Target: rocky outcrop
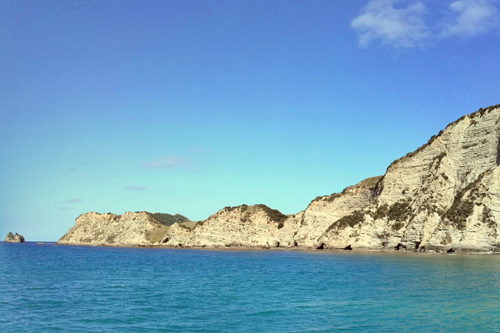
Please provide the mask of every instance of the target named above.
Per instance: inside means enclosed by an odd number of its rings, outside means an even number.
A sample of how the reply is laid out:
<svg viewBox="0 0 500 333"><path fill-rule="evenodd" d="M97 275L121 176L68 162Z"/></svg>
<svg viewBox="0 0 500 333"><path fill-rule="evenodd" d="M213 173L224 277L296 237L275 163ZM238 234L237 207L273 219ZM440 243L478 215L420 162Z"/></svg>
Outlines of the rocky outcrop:
<svg viewBox="0 0 500 333"><path fill-rule="evenodd" d="M322 249L328 248L322 237L331 225L343 217L356 212L361 208L367 207L374 199L377 189L382 177L372 177L345 189L340 193L318 197L309 204L305 211L289 216L283 214L264 205L226 207L197 225L192 231L182 226L174 224L169 230L162 241L163 245L185 247L209 247L280 248Z"/></svg>
<svg viewBox="0 0 500 333"><path fill-rule="evenodd" d="M326 246L339 248L350 245L354 248L414 250L427 251L472 251L487 252L496 251L499 242L497 230L500 213L499 179L498 175L500 126L500 106L493 106L463 117L447 126L445 130L432 137L424 146L392 163L374 191L372 203L352 214L345 216L330 226L320 239Z"/></svg>
<svg viewBox="0 0 500 333"><path fill-rule="evenodd" d="M462 117L431 138L425 145L395 161L388 167L385 175L367 179L338 193L318 197L311 202L303 212L287 216L264 205L226 207L202 222L178 223L158 228L158 220L150 215L136 216L135 223L125 214L117 218L112 214L105 217L99 214L77 219L77 223L58 243L63 243L78 239L85 243L94 242L112 244L114 239L120 239L120 244L159 244L163 246L190 247L238 247L334 249L356 250L361 249L376 250L452 252L500 252L499 224L500 214L500 105L496 105ZM116 235L110 239L103 237L99 231L106 229L106 235ZM78 236L71 235L78 224Z"/></svg>
<svg viewBox="0 0 500 333"><path fill-rule="evenodd" d="M101 214L94 212L90 212L79 216L75 221L75 225L60 239L56 242L59 244L86 245L104 245L127 246L133 246L148 245L158 243L163 237L168 229L167 225L152 214L147 212L127 212L121 215L116 215L111 213Z"/></svg>
<svg viewBox="0 0 500 333"><path fill-rule="evenodd" d="M294 239L298 246L309 248L324 248L326 240L322 237L327 230L337 221L344 217L349 215L358 216L358 211L367 207L373 202L376 195L376 189L383 177L379 176L366 179L355 185L344 189L341 193L337 193L327 196L318 197L311 202L305 210L300 224L294 237Z"/></svg>
<svg viewBox="0 0 500 333"><path fill-rule="evenodd" d="M25 241L24 237L23 236L18 234L18 233L13 234L12 232L9 232L3 242L14 243L24 243Z"/></svg>
<svg viewBox="0 0 500 333"><path fill-rule="evenodd" d="M264 205L254 205L252 206L242 205L237 207L227 207L214 214L204 221L197 224L192 231L182 225L174 224L169 230L162 241L163 244L171 246L206 247L261 247L266 248L275 247L279 247L281 243L287 246L293 245L293 238L285 223L292 224L295 217L289 217Z"/></svg>

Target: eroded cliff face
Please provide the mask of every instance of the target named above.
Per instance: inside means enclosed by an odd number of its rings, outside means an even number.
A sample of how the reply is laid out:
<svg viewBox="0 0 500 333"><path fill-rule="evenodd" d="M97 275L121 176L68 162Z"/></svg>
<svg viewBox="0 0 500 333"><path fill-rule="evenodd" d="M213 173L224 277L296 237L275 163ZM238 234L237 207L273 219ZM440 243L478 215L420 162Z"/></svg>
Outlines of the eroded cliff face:
<svg viewBox="0 0 500 333"><path fill-rule="evenodd" d="M109 245L126 246L149 245L159 242L167 231L168 227L163 224L151 214L146 212L127 212L121 215L117 215L109 213L101 214L94 212L90 212L79 216L75 221L75 224L62 238L57 241L57 244L88 245Z"/></svg>
<svg viewBox="0 0 500 333"><path fill-rule="evenodd" d="M322 240L323 233L341 218L367 206L375 200L377 187L383 177L374 177L365 180L356 185L347 188L341 193L337 193L327 196L318 197L311 202L305 211L293 215L287 216L264 205L226 207L197 225L192 231L182 225L174 224L167 232L161 243L167 246L180 247L208 247L212 248L231 247L237 247L322 249L327 247Z"/></svg>
<svg viewBox="0 0 500 333"><path fill-rule="evenodd" d="M372 203L355 214L346 216L332 225L320 240L327 247L341 248L349 245L354 248L414 250L425 251L479 251L484 252L495 251L499 241L497 232L499 217L499 200L498 177L500 125L500 108L495 106L464 116L430 139L428 143L391 164L379 184Z"/></svg>
<svg viewBox="0 0 500 333"><path fill-rule="evenodd" d="M236 207L227 207L214 214L204 221L197 224L192 231L180 225L175 224L171 227L161 243L171 246L196 247L260 247L264 248L279 247L282 243L286 246L293 246L293 237L290 236L293 229L285 228L285 223L291 224L297 217L289 217L264 205L255 205L251 206L244 205Z"/></svg>
<svg viewBox="0 0 500 333"><path fill-rule="evenodd" d="M500 104L465 116L452 123L417 150L393 162L388 168L384 176L370 178L346 189L341 193L318 197L311 202L304 211L290 216L286 216L264 205L227 207L212 215L207 220L189 225L176 223L169 227L161 227L148 215L137 216L133 219L125 214L117 218L112 214L89 213L78 218L76 225L58 242L66 244L82 239L84 243L102 242L112 244L111 240L129 244L158 244L163 246L188 247L242 247L283 248L396 250L449 252L462 251L495 252L500 248L499 227L500 211Z"/></svg>
<svg viewBox="0 0 500 333"><path fill-rule="evenodd" d="M324 248L325 245L322 237L326 230L334 223L343 217L353 214L357 214L358 211L367 207L372 203L376 195L376 188L383 177L372 177L345 189L341 193L337 193L327 196L318 197L311 202L305 210L300 224L294 236L294 240L299 247L314 248Z"/></svg>

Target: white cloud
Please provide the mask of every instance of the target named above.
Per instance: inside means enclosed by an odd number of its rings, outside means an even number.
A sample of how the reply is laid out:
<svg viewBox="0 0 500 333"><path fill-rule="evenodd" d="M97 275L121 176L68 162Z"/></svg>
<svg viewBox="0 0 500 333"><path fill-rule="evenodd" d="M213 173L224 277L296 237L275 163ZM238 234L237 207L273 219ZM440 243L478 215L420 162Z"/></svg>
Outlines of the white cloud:
<svg viewBox="0 0 500 333"><path fill-rule="evenodd" d="M426 9L425 5L419 1L391 0L370 0L360 15L355 18L351 21L351 27L358 32L358 39L360 47L366 47L374 40L380 40L383 44L387 44L397 48L409 48L425 45L430 35L429 30L423 19Z"/></svg>
<svg viewBox="0 0 500 333"><path fill-rule="evenodd" d="M72 204L76 203L80 203L83 202L83 199L77 198L73 198L75 199L70 199L65 201L65 203Z"/></svg>
<svg viewBox="0 0 500 333"><path fill-rule="evenodd" d="M125 188L126 190L133 191L147 191L147 188L143 186L137 185L139 186L129 186Z"/></svg>
<svg viewBox="0 0 500 333"><path fill-rule="evenodd" d="M441 33L441 37L450 37L454 36L465 37L471 37L480 34L486 33L500 26L499 11L495 6L493 1L483 0L460 0L454 2L449 5L451 16L449 19L444 21L443 27Z"/></svg>
<svg viewBox="0 0 500 333"><path fill-rule="evenodd" d="M169 155L169 156L151 161L146 162L142 163L143 166L149 168L157 169L158 168L180 168L178 167L190 169L189 161L185 156Z"/></svg>
<svg viewBox="0 0 500 333"><path fill-rule="evenodd" d="M429 5L438 6L429 0L369 0L367 5L363 9L360 15L351 21L351 26L358 34L359 46L366 47L373 41L377 40L384 44L389 45L397 49L424 46L444 38L458 37L467 38L488 33L496 29L500 32L500 13L499 6L500 0L448 0L444 11L436 10L430 27L424 20L424 15L430 11L422 2L428 1Z"/></svg>

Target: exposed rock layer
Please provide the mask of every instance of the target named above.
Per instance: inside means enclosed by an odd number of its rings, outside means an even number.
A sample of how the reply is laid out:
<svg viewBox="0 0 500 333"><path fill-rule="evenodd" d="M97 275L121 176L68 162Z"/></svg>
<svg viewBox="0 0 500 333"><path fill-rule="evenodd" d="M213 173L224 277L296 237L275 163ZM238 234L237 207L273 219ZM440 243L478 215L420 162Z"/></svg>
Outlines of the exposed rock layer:
<svg viewBox="0 0 500 333"><path fill-rule="evenodd" d="M18 234L18 233L13 234L12 232L9 232L3 242L14 243L24 243L25 241L24 237L23 236Z"/></svg>
<svg viewBox="0 0 500 333"><path fill-rule="evenodd" d="M157 243L162 239L169 227L165 223L158 219L153 214L146 212L127 212L121 215L116 215L111 213L101 214L94 212L79 215L75 221L75 225L60 239L56 242L59 244L88 245L109 245L128 246L147 245Z"/></svg>
<svg viewBox="0 0 500 333"><path fill-rule="evenodd" d="M141 245L156 244L166 246L197 247L283 247L287 248L396 250L450 252L500 252L499 225L500 211L500 104L462 117L449 125L417 150L391 163L384 176L367 179L338 193L315 198L303 212L290 216L286 216L263 205L227 207L214 214L205 221L189 225L176 223L169 227L160 225L157 219L146 213L128 213L121 215L88 213L77 218L75 226L57 243Z"/></svg>

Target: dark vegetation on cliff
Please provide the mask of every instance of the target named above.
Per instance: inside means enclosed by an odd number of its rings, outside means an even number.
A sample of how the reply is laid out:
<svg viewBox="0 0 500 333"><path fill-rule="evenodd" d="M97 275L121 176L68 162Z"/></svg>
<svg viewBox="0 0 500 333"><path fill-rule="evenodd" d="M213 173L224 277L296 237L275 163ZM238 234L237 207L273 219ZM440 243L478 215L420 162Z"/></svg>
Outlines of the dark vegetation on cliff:
<svg viewBox="0 0 500 333"><path fill-rule="evenodd" d="M363 222L364 220L364 213L360 211L356 211L349 215L345 216L341 218L331 226L327 229L327 232L333 229L345 229L347 226L352 227Z"/></svg>
<svg viewBox="0 0 500 333"><path fill-rule="evenodd" d="M490 171L486 170L474 181L457 194L452 205L444 215L447 220L454 224L457 229L464 230L466 226L467 219L473 214L475 205L481 205L481 199L485 197L487 192L485 188L479 188L479 185L483 177ZM483 218L484 222L491 226L495 223L491 223L489 215L491 211L487 208L482 212L484 213Z"/></svg>
<svg viewBox="0 0 500 333"><path fill-rule="evenodd" d="M278 210L273 209L263 204L258 204L249 206L245 204L242 205L233 207L227 206L223 210L230 212L236 210L240 210L242 215L242 222L246 222L249 221L252 214L259 210L263 210L268 216L270 220L278 224L278 228L282 228L284 225L284 221L289 217Z"/></svg>
<svg viewBox="0 0 500 333"><path fill-rule="evenodd" d="M171 215L172 214L162 213L151 213L152 217L153 216L166 226L169 226L175 223L189 222L190 220L186 217L179 214Z"/></svg>

